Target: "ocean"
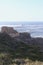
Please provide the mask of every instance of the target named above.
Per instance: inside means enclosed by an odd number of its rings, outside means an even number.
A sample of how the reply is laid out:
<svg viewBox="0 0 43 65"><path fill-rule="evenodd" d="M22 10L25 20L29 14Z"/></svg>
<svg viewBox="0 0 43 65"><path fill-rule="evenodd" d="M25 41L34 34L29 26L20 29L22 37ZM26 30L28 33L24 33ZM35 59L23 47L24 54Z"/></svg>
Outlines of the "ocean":
<svg viewBox="0 0 43 65"><path fill-rule="evenodd" d="M31 37L43 37L43 22L8 22L6 23L1 23L0 26L10 26L15 27L13 28L19 32L26 32L30 33Z"/></svg>

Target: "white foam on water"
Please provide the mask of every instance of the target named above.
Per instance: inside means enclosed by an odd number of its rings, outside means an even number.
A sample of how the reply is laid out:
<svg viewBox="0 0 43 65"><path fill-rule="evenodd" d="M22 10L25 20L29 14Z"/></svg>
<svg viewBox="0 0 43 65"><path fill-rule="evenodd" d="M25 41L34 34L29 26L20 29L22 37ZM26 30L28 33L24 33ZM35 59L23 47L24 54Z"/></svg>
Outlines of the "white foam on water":
<svg viewBox="0 0 43 65"><path fill-rule="evenodd" d="M24 24L20 24L8 25L0 25L0 29L1 31L1 27L4 26L12 27L19 32L26 32L30 33L32 37L43 37L43 24L39 24L38 22L38 25L34 23L30 24L29 23L27 24L22 23Z"/></svg>

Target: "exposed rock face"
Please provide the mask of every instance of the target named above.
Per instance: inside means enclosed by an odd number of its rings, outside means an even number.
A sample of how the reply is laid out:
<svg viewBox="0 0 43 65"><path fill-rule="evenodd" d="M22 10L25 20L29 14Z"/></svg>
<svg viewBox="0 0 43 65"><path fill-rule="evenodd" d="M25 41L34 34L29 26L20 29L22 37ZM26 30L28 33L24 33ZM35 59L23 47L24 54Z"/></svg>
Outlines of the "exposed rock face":
<svg viewBox="0 0 43 65"><path fill-rule="evenodd" d="M20 37L24 39L28 39L29 38L30 39L31 38L30 33L24 32L25 33L20 33Z"/></svg>
<svg viewBox="0 0 43 65"><path fill-rule="evenodd" d="M19 33L19 36L15 38L18 40L20 40L26 43L27 44L31 42L31 37L29 33L25 32L21 33Z"/></svg>
<svg viewBox="0 0 43 65"><path fill-rule="evenodd" d="M1 33L5 33L4 32L8 34L12 37L18 36L19 34L15 29L14 31L13 27L5 27L5 26L1 28Z"/></svg>

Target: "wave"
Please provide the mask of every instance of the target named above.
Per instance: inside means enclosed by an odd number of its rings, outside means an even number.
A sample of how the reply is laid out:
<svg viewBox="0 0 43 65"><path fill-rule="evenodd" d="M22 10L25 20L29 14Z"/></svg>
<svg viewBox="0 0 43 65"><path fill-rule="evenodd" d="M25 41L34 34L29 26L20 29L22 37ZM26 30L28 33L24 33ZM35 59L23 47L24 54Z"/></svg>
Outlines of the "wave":
<svg viewBox="0 0 43 65"><path fill-rule="evenodd" d="M4 26L8 26L12 27L19 32L26 32L30 33L32 37L43 37L43 24L37 24L39 25L35 24L15 24L13 25L0 25L0 27Z"/></svg>

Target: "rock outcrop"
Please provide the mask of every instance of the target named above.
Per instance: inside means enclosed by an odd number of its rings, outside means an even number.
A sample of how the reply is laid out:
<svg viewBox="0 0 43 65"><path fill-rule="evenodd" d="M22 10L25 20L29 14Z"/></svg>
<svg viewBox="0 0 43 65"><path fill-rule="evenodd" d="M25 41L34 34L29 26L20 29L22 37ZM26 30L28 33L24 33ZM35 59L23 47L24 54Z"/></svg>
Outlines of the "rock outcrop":
<svg viewBox="0 0 43 65"><path fill-rule="evenodd" d="M4 32L11 36L11 37L15 37L19 35L19 34L15 29L14 31L13 27L7 27L5 26L1 28L1 33L5 33Z"/></svg>
<svg viewBox="0 0 43 65"><path fill-rule="evenodd" d="M15 59L16 58L20 58L18 57L23 58L28 58L35 61L36 60L38 60L43 61L43 38L32 38L29 33L23 32L25 33L19 33L11 27L3 27L1 28L0 39L0 53L9 53L13 55Z"/></svg>
<svg viewBox="0 0 43 65"><path fill-rule="evenodd" d="M40 47L40 52L43 52L43 38L33 38L29 35L31 34L26 32L22 33L18 33L15 29L14 31L13 27L5 27L5 26L1 28L1 33L5 33L11 36L11 38L12 36L14 40L17 40L17 42L21 41L25 43L26 44L30 45L34 45Z"/></svg>

